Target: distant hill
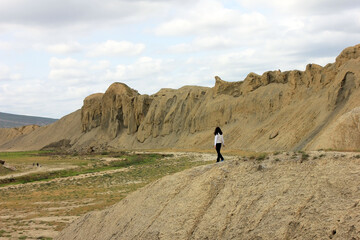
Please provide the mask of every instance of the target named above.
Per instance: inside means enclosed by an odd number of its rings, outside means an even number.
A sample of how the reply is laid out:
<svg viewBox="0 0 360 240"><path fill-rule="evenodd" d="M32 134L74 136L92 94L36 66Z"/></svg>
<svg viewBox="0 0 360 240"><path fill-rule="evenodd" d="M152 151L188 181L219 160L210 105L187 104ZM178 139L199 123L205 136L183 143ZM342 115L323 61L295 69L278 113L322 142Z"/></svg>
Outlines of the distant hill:
<svg viewBox="0 0 360 240"><path fill-rule="evenodd" d="M5 113L0 112L0 128L8 128L19 127L29 125L33 125L44 126L52 123L58 120L59 119L46 118L42 117L30 116L20 115Z"/></svg>

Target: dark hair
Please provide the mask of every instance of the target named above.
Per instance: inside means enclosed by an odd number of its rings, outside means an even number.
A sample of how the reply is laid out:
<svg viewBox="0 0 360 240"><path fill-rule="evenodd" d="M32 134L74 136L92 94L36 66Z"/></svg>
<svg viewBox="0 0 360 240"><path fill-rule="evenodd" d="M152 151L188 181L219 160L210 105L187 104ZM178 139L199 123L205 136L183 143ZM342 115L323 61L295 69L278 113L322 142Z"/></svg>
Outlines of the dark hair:
<svg viewBox="0 0 360 240"><path fill-rule="evenodd" d="M221 136L223 134L220 128L221 127L216 127L215 130L214 135L220 134Z"/></svg>

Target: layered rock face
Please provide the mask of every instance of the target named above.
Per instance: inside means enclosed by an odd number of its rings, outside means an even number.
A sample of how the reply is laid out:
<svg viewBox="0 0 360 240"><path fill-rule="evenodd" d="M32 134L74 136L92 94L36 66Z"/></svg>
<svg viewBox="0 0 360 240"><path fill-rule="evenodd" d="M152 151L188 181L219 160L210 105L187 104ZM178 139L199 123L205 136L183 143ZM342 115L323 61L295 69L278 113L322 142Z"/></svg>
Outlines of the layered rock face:
<svg viewBox="0 0 360 240"><path fill-rule="evenodd" d="M152 99L145 95L141 95L136 91L121 83L113 83L104 94L99 93L91 95L84 100L84 104L82 108L82 128L84 132L87 132L94 128L99 127L104 131L108 133L110 138L114 138L125 129L128 134L134 134L137 130L148 110Z"/></svg>
<svg viewBox="0 0 360 240"><path fill-rule="evenodd" d="M177 90L171 89L163 89L153 95L141 95L136 91L121 83L113 83L104 94L95 94L85 98L82 110L82 128L85 135L98 127L106 136L108 145L115 147L133 148L146 147L204 148L211 147L212 131L217 126L223 127L229 148L235 148L261 151L266 150L284 150L309 148L336 147L347 148L342 144L331 143L324 141L321 145L315 141L329 125L343 115L360 105L360 101L358 92L360 81L360 44L346 49L338 56L335 63L324 67L314 64L307 65L305 71L273 71L265 72L262 76L251 72L243 81L235 82L226 82L219 77L215 77L215 86L211 88L192 86L186 86ZM360 147L358 143L353 147Z"/></svg>
<svg viewBox="0 0 360 240"><path fill-rule="evenodd" d="M324 67L314 64L307 64L305 71L270 71L260 75L251 72L242 82L227 82L215 76L215 86L211 88L194 86L186 86L179 89L163 89L152 95L141 95L135 90L122 83L113 83L106 92L91 95L85 99L81 112L80 122L72 122L71 126L77 125L81 132L66 131L69 136L64 136L64 130L58 135L48 132L49 138L43 138L46 131L35 131L27 139L38 138L37 132L42 132L42 142L49 139L48 144L66 139L71 141L71 148L77 150L85 150L89 148L141 149L154 148L204 149L212 147L214 127L220 126L223 130L227 147L234 149L262 151L313 149L327 148L340 149L359 149L358 132L346 131L342 135L342 139L353 139L345 141L352 144L344 144L330 135L336 136L335 132L339 132L337 122L360 105L359 87L360 83L360 44L344 49L335 62ZM19 146L14 139L11 144L3 145L6 149ZM20 143L30 147L32 143L22 140ZM355 118L354 127L359 119Z"/></svg>

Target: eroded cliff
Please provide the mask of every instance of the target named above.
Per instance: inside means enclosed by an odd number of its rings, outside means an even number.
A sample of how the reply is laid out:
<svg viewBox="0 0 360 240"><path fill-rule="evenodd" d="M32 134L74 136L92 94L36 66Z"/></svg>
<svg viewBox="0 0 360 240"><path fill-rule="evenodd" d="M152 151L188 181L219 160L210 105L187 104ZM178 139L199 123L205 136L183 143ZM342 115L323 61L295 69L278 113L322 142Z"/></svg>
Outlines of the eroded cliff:
<svg viewBox="0 0 360 240"><path fill-rule="evenodd" d="M106 92L91 95L84 100L79 126L83 130L78 135L65 137L72 140L71 148L77 150L113 148L119 149L146 148L177 148L198 149L211 148L214 128L219 125L224 131L226 144L228 148L262 151L332 148L350 149L332 138L326 138L335 127L331 127L345 114L360 106L360 44L344 49L335 62L324 67L314 64L307 64L305 71L268 71L261 75L251 73L241 82L227 82L216 76L214 87L185 86L179 89L163 89L152 95L141 95L135 90L122 83L113 83ZM353 133L343 135L345 139L357 139ZM360 148L360 143L351 144L351 149Z"/></svg>
<svg viewBox="0 0 360 240"><path fill-rule="evenodd" d="M332 146L334 143L321 145L312 143L315 139L331 123L347 112L360 105L360 100L357 93L359 87L360 45L345 49L337 58L335 63L323 67L315 64L307 64L305 71L268 71L261 75L250 73L243 81L235 82L226 82L216 75L214 88L187 86L176 90L172 89L163 89L153 95L142 95L122 83L113 83L105 93L92 95L85 99L82 111L82 123L84 134L99 126L107 135L109 145L115 147L156 147L203 148L211 146L211 133L216 126L220 126L224 129L227 142L230 148L236 148L262 151L267 150L280 150L301 149L306 147L314 146L318 148ZM119 141L126 138L122 135L128 135L127 139L134 137L131 141L125 142Z"/></svg>

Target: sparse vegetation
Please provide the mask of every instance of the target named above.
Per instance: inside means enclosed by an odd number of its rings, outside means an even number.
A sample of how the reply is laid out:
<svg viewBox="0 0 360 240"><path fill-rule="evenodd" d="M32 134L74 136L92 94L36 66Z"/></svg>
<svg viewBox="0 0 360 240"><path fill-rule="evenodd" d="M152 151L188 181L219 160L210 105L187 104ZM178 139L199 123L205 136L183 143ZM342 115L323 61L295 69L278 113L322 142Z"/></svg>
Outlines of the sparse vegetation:
<svg viewBox="0 0 360 240"><path fill-rule="evenodd" d="M99 172L121 168L123 168L135 165L148 164L154 162L156 158L160 158L162 156L155 154L150 154L146 155L142 154L143 155L125 155L126 158L123 160L113 161L106 165L100 161L94 165L88 166L81 166L77 168L58 171L52 172L43 172L31 174L14 178L9 178L0 180L0 187L10 183L13 184L17 184L21 183L21 184L38 181L42 181L73 176L77 176L82 174Z"/></svg>
<svg viewBox="0 0 360 240"><path fill-rule="evenodd" d="M50 227L56 231L61 231L66 225L62 217L73 216L78 216L93 210L100 210L112 205L139 188L166 175L172 174L189 168L214 162L193 159L189 157L174 157L173 155L149 154L112 153L102 154L80 155L76 156L51 152L40 152L3 153L0 154L9 164L16 165L20 170L22 165L27 167L21 171L40 168L33 167L32 163L40 162L45 168L49 166L62 167L70 165L75 168L61 170L54 172L47 171L34 173L23 176L16 176L10 181L2 179L4 188L0 188L0 215L5 216L13 216L0 221L0 229L10 229L7 233L17 233L22 232L24 236L28 235L23 226L37 226L39 232ZM51 216L60 220L36 220L36 219ZM21 185L13 185L18 183L28 183ZM0 235L6 237L3 230ZM16 216L20 211L21 217ZM43 237L42 239L52 239Z"/></svg>
<svg viewBox="0 0 360 240"><path fill-rule="evenodd" d="M258 161L262 161L266 159L267 158L267 154L265 153L263 153L259 155L256 157L257 162Z"/></svg>
<svg viewBox="0 0 360 240"><path fill-rule="evenodd" d="M302 152L301 158L301 162L302 161L308 160L309 156L310 155L304 152Z"/></svg>

